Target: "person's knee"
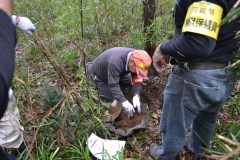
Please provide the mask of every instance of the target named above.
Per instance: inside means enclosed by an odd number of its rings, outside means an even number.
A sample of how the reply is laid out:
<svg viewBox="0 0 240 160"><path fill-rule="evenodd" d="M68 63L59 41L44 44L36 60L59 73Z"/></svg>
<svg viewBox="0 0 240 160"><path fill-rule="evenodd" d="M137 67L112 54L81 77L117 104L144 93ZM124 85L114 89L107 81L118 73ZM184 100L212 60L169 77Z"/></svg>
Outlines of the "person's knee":
<svg viewBox="0 0 240 160"><path fill-rule="evenodd" d="M104 102L110 103L111 102L114 100L112 97L108 97L103 95L100 95L100 96Z"/></svg>

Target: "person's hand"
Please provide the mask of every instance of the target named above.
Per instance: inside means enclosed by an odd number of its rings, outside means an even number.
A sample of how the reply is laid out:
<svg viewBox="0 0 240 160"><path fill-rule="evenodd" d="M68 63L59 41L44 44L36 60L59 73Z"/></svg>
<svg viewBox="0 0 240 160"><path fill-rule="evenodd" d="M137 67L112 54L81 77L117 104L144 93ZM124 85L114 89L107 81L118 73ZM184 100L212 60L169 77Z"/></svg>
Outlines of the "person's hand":
<svg viewBox="0 0 240 160"><path fill-rule="evenodd" d="M30 36L31 36L33 31L35 30L35 26L34 25L29 18L25 17L17 17L16 24L17 27L28 34Z"/></svg>
<svg viewBox="0 0 240 160"><path fill-rule="evenodd" d="M162 51L161 52L160 47L161 43L156 49L152 58L153 60L153 65L155 69L158 73L161 73L162 71L162 67L163 69L164 62L167 63L169 63L170 56L168 55L164 55Z"/></svg>
<svg viewBox="0 0 240 160"><path fill-rule="evenodd" d="M140 103L140 99L139 95L134 95L133 98L132 102L133 100L133 106L135 109L136 107L139 114L141 111Z"/></svg>
<svg viewBox="0 0 240 160"><path fill-rule="evenodd" d="M133 114L135 111L132 104L127 100L123 102L122 103L123 107L126 113L128 114L128 118L134 117L133 116Z"/></svg>

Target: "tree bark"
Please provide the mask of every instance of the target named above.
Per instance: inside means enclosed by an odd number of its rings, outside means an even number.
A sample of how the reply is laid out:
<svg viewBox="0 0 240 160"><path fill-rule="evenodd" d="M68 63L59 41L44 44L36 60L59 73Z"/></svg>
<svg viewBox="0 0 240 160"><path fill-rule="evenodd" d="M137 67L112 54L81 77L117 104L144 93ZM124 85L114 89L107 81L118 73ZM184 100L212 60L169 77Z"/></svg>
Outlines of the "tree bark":
<svg viewBox="0 0 240 160"><path fill-rule="evenodd" d="M155 0L143 0L143 4L144 10L143 14L144 26L144 34L146 39L145 46L145 50L152 56L154 52L156 47L156 43L152 42L149 40L152 36L153 35L153 31L151 30L147 30L147 28L151 25L153 20L154 20L155 16L156 7Z"/></svg>

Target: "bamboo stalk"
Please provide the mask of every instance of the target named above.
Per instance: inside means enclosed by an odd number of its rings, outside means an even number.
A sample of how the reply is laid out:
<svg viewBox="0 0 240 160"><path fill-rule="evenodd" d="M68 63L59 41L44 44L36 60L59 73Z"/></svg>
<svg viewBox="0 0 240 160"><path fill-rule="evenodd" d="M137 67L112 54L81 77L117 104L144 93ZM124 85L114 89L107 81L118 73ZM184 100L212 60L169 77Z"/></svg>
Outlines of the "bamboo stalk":
<svg viewBox="0 0 240 160"><path fill-rule="evenodd" d="M38 34L34 33L33 37L34 39L34 43L42 50L44 54L55 69L58 73L64 82L65 82L68 88L70 85L70 81L68 77L68 76L63 68L55 61L51 55L51 51L42 43L40 38L39 38Z"/></svg>

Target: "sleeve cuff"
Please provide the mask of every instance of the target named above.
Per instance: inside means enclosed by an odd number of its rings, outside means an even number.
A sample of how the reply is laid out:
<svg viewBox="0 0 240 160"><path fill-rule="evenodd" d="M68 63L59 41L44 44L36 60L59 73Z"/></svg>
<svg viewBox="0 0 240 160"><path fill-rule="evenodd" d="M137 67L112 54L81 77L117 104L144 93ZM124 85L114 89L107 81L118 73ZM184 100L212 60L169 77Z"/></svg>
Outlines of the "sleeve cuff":
<svg viewBox="0 0 240 160"><path fill-rule="evenodd" d="M16 22L17 16L16 15L12 15L12 17L11 17L13 25L16 26Z"/></svg>
<svg viewBox="0 0 240 160"><path fill-rule="evenodd" d="M122 103L127 100L125 97L123 97L118 100Z"/></svg>
<svg viewBox="0 0 240 160"><path fill-rule="evenodd" d="M159 49L161 50L164 55L168 55L165 53L167 53L165 48L166 48L167 43L171 40L165 40L167 41L162 42Z"/></svg>
<svg viewBox="0 0 240 160"><path fill-rule="evenodd" d="M132 87L132 91L133 95L138 94L139 96L142 89L142 84L140 83L136 84L135 83Z"/></svg>

